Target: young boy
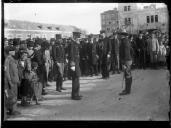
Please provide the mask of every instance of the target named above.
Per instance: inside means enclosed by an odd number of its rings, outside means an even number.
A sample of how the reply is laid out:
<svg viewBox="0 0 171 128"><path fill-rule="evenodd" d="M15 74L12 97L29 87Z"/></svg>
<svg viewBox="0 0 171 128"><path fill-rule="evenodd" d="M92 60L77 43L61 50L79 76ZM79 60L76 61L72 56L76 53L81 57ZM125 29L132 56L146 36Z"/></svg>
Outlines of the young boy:
<svg viewBox="0 0 171 128"><path fill-rule="evenodd" d="M37 74L37 70L38 64L36 62L32 62L32 69L30 74L31 76L31 80L30 78L31 84L31 86L33 93L32 92L31 102L35 95L36 105L40 105L40 102L39 104L38 99L40 98L42 91L41 93L42 89L42 86L40 82L37 80L39 80Z"/></svg>

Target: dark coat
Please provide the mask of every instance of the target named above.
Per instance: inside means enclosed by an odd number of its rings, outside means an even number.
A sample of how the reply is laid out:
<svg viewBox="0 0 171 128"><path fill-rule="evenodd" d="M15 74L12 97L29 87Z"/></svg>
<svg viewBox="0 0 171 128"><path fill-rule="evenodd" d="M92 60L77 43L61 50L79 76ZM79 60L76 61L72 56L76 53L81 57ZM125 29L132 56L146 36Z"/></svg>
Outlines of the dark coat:
<svg viewBox="0 0 171 128"><path fill-rule="evenodd" d="M103 56L106 56L107 54L111 54L111 43L107 37L103 39L102 40L103 44L102 42L102 52Z"/></svg>
<svg viewBox="0 0 171 128"><path fill-rule="evenodd" d="M133 54L130 42L128 39L129 38L123 38L121 39L120 50L120 57L121 61L125 62L126 61L132 60L132 52Z"/></svg>
<svg viewBox="0 0 171 128"><path fill-rule="evenodd" d="M64 46L60 44L55 45L52 49L52 52L53 60L56 62L60 63L64 63L65 59L65 53Z"/></svg>
<svg viewBox="0 0 171 128"><path fill-rule="evenodd" d="M93 64L97 64L97 59L98 61L97 54L97 43L99 42L93 42L92 49L92 62Z"/></svg>
<svg viewBox="0 0 171 128"><path fill-rule="evenodd" d="M119 53L119 46L120 44L119 39L113 39L109 40L111 41L111 48L112 46L111 50L111 54L114 55L118 55Z"/></svg>
<svg viewBox="0 0 171 128"><path fill-rule="evenodd" d="M72 73L71 72L72 76L73 77L80 77L81 75L80 67L79 64L80 60L79 49L79 44L78 44L74 41L70 44L69 49L69 57L70 67L73 66L75 66L75 72L71 71Z"/></svg>

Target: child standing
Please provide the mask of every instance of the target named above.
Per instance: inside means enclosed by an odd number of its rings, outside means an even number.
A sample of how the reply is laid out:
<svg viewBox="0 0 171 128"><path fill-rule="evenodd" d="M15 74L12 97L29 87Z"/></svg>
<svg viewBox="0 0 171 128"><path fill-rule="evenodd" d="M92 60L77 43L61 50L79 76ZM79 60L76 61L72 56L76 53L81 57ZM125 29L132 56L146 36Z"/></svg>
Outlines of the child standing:
<svg viewBox="0 0 171 128"><path fill-rule="evenodd" d="M32 92L31 102L32 100L35 96L36 104L36 105L40 105L41 104L37 101L40 99L42 91L42 86L40 82L39 81L37 74L37 70L38 64L36 62L32 62L31 78L30 82L31 80L31 86L33 94Z"/></svg>

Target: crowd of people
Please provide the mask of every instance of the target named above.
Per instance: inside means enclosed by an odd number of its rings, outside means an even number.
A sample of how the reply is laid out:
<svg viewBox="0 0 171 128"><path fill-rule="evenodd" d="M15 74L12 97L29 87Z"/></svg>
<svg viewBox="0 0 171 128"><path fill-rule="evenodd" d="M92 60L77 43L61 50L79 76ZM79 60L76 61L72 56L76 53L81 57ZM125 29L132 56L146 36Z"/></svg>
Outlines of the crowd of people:
<svg viewBox="0 0 171 128"><path fill-rule="evenodd" d="M45 38L36 38L32 39L22 40L18 38L12 39L4 39L4 81L5 89L4 93L5 109L4 114L12 115L16 115L21 113L17 110L17 101L21 101L21 106L26 106L30 105L35 100L36 105L40 105L39 101L43 100L43 95L46 95L47 93L45 89L48 85L48 81L56 81L56 91L60 92L67 89L63 87L63 81L68 80L66 79L72 80L72 89L71 98L74 100L79 100L83 97L79 93L80 86L79 79L80 76L89 76L98 75L102 74L102 79L108 79L110 76L110 72L113 74L119 74L123 71L126 85L124 90L119 94L122 95L129 94L131 90L132 78L131 69L141 69L152 68L157 69L162 66L166 66L166 59L169 54L169 43L167 34L155 33L141 33L137 35L130 35L127 33L120 33L114 32L110 37L106 37L105 33L101 34L97 37L90 36L86 38L74 38L62 39L64 38L46 40Z"/></svg>

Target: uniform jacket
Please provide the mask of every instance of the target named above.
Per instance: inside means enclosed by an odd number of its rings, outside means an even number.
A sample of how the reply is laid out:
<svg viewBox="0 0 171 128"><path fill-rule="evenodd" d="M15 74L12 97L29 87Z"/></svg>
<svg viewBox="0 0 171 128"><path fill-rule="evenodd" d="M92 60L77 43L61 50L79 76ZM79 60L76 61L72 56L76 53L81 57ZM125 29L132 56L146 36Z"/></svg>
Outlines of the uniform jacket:
<svg viewBox="0 0 171 128"><path fill-rule="evenodd" d="M54 61L57 61L59 63L64 63L65 61L65 53L64 46L60 44L55 45L52 49L52 52L53 56L52 54Z"/></svg>

